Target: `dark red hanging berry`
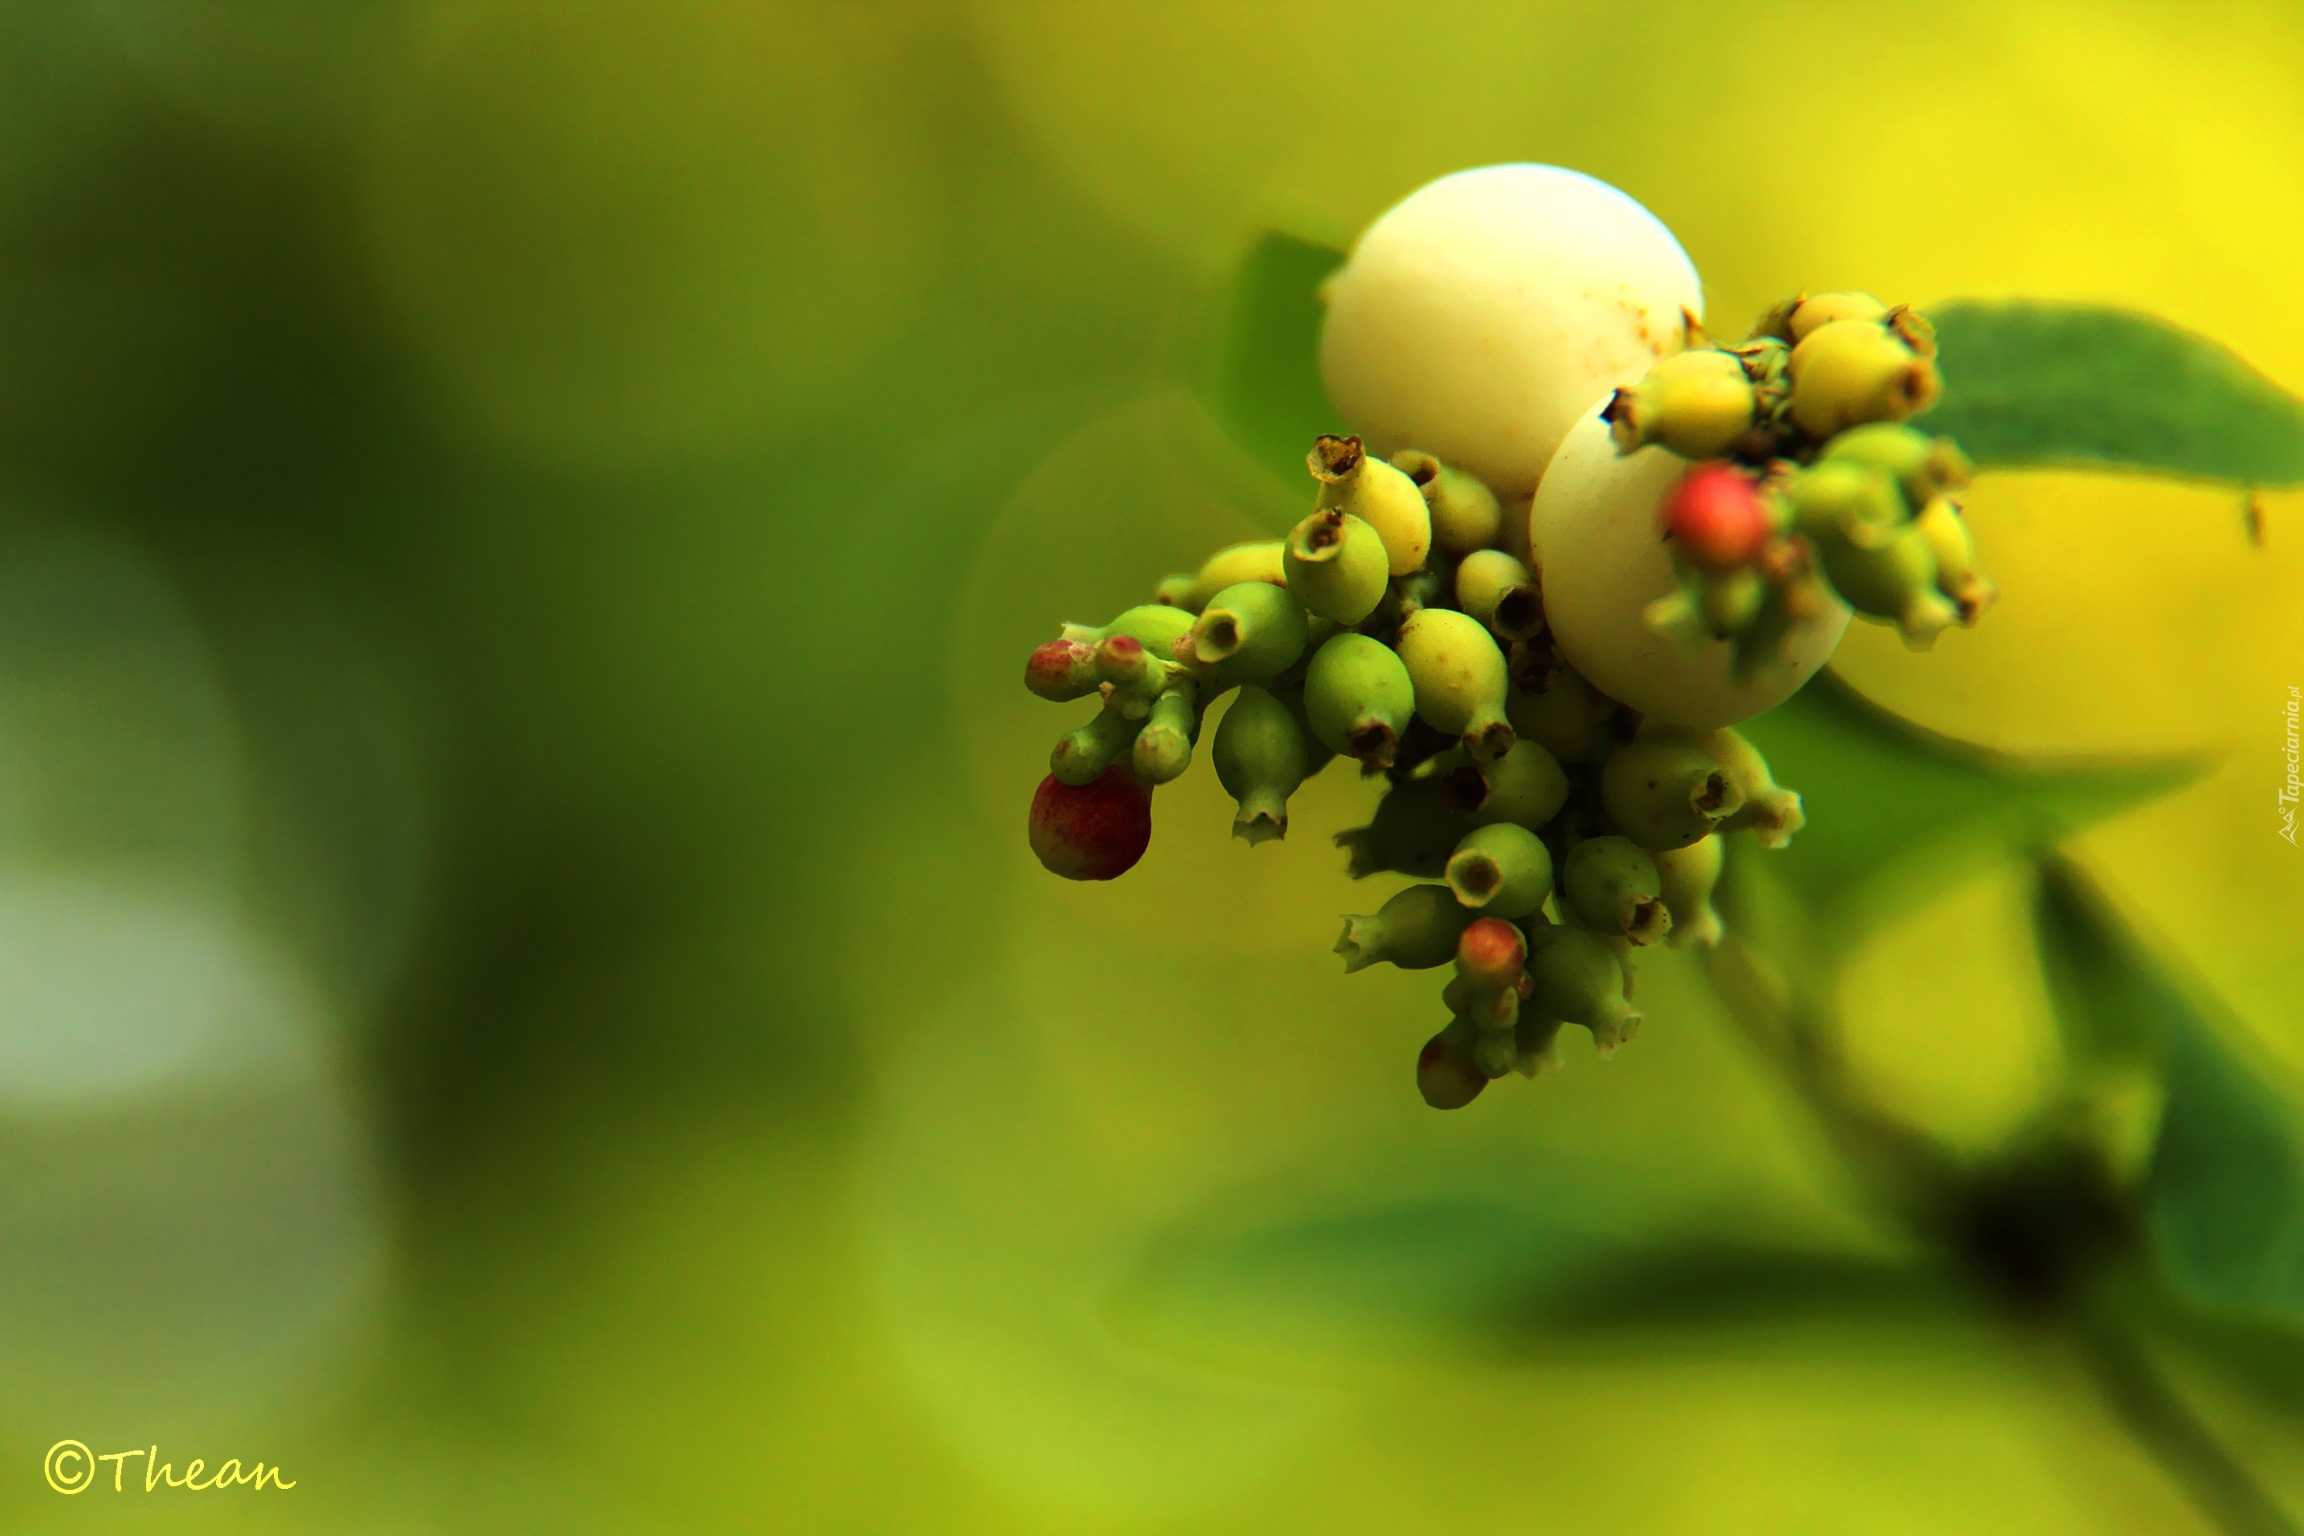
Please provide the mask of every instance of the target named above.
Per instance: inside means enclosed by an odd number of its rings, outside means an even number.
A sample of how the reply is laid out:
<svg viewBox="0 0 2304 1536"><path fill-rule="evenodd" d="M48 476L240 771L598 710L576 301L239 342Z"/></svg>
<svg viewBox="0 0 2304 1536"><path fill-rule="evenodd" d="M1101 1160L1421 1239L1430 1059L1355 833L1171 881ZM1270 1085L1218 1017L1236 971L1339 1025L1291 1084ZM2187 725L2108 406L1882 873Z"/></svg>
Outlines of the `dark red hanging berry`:
<svg viewBox="0 0 2304 1536"><path fill-rule="evenodd" d="M1151 791L1114 766L1086 786L1067 785L1052 774L1043 780L1032 802L1028 833L1033 851L1049 871L1074 880L1109 880L1134 867L1148 847L1151 831Z"/></svg>

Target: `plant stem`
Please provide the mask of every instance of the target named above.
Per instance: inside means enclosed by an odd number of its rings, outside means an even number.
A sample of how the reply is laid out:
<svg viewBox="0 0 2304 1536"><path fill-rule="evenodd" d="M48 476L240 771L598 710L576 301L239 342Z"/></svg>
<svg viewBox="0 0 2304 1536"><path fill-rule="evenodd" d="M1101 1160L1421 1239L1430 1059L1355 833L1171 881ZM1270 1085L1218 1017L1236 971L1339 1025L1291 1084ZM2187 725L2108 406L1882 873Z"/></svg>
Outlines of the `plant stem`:
<svg viewBox="0 0 2304 1536"><path fill-rule="evenodd" d="M2303 1530L2183 1401L2164 1374L2127 1330L2090 1318L2076 1328L2075 1339L2080 1356L2107 1400L2131 1433L2183 1489L2207 1517L2228 1536L2296 1536Z"/></svg>

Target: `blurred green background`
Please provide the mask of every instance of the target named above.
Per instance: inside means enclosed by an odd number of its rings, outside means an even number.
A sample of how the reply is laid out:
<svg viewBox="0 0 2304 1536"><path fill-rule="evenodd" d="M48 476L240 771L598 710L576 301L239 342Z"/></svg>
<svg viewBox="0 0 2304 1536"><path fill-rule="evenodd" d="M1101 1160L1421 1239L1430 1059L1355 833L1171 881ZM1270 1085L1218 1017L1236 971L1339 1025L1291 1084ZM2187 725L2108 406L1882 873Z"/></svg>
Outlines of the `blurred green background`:
<svg viewBox="0 0 2304 1536"><path fill-rule="evenodd" d="M2209 1528L2053 1341L1930 1273L1807 1309L1596 1305L1585 1327L1536 1326L1481 1277L1539 1272L1557 1233L1762 1234L1870 1276L1910 1256L1679 954L1643 968L1644 1038L1444 1117L1416 1100L1409 1064L1440 1016L1430 976L1338 974L1335 914L1375 909L1326 842L1373 794L1339 771L1304 789L1289 842L1248 850L1208 773L1163 792L1152 854L1113 887L1055 882L1023 846L1023 808L1067 716L1016 687L1022 656L1061 619L1099 620L1219 543L1279 525L1299 499L1231 448L1195 402L1231 267L1266 228L1335 244L1432 175L1507 158L1570 164L1626 188L1678 232L1724 331L1802 286L1915 300L2026 294L2154 309L2304 387L2304 19L2277 3L1705 6L491 0L0 0L0 1524L12 1531L650 1532L2181 1531ZM2027 755L2200 754L2213 766L2186 789L2088 829L2068 849L2274 1075L2304 1068L2304 863L2274 832L2282 701L2304 677L2304 495L2266 494L2260 548L2227 489L2032 472L1984 479L1970 510L2002 606L1925 658L1860 629L1839 664L1860 691L1949 736ZM1882 1100L1959 1148L1989 1149L2037 1108L2058 1052L2015 863L1983 860L1863 944L1839 985L1855 1069ZM284 1464L291 1492L55 1495L34 1468L58 1439ZM2270 1483L2304 1499L2304 1439L2204 1384L2201 1399ZM1474 1255L1460 1286L1416 1254Z"/></svg>

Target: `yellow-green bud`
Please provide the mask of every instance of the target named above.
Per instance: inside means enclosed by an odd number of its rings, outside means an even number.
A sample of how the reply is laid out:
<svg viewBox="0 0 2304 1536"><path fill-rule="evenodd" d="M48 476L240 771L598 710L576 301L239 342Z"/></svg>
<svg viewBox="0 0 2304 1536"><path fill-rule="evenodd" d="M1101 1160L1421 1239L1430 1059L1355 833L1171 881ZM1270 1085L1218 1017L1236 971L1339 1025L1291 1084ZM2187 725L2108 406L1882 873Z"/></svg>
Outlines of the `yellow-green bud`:
<svg viewBox="0 0 2304 1536"><path fill-rule="evenodd" d="M1672 927L1672 916L1662 900L1658 865L1650 853L1622 836L1610 836L1584 840L1569 851L1561 879L1562 896L1578 921L1604 937L1622 937L1635 946L1660 942Z"/></svg>
<svg viewBox="0 0 2304 1536"><path fill-rule="evenodd" d="M1871 421L1900 421L1929 409L1940 396L1941 382L1934 361L1921 356L1885 325L1873 320L1839 319L1815 328L1795 345L1788 364L1793 386L1790 414L1801 430L1814 439L1826 439L1846 429Z"/></svg>
<svg viewBox="0 0 2304 1536"><path fill-rule="evenodd" d="M1291 668L1303 654L1308 636L1306 615L1286 588L1253 581L1230 586L1214 596L1176 649L1177 658L1203 673L1230 682L1266 682Z"/></svg>
<svg viewBox="0 0 2304 1536"><path fill-rule="evenodd" d="M1347 974L1378 963L1390 963L1402 969L1431 969L1453 961L1464 930L1479 914L1462 905L1447 885L1419 884L1396 893L1372 916L1348 916L1335 952L1344 956Z"/></svg>
<svg viewBox="0 0 2304 1536"><path fill-rule="evenodd" d="M1962 626L1973 627L1980 614L1997 599L1997 588L1976 569L1972 537L1957 504L1951 498L1939 496L1925 505L1915 524L1935 555L1937 587L1956 605Z"/></svg>
<svg viewBox="0 0 2304 1536"><path fill-rule="evenodd" d="M1531 673L1524 670L1506 700L1508 719L1518 736L1541 745L1562 763L1592 761L1604 751L1610 739L1601 725L1611 709L1579 674L1564 666L1548 670L1542 689L1530 689Z"/></svg>
<svg viewBox="0 0 2304 1536"><path fill-rule="evenodd" d="M1278 586L1286 584L1283 566L1283 540L1266 540L1241 543L1225 547L1208 558L1183 591L1177 605L1193 613L1199 613L1217 593L1240 583L1254 581ZM1164 593L1169 583L1161 583Z"/></svg>
<svg viewBox="0 0 2304 1536"><path fill-rule="evenodd" d="M1239 802L1233 833L1252 844L1285 836L1288 824L1287 801L1304 779L1308 769L1308 747L1302 727L1290 706L1260 687L1243 686L1217 726L1211 755L1221 786Z"/></svg>
<svg viewBox="0 0 2304 1536"><path fill-rule="evenodd" d="M1618 452L1626 455L1652 443L1691 460L1716 459L1753 428L1756 410L1755 390L1738 356L1712 347L1697 347L1660 360L1634 387L1616 389L1603 412Z"/></svg>
<svg viewBox="0 0 2304 1536"><path fill-rule="evenodd" d="M1476 761L1491 761L1507 752L1515 738L1504 712L1508 680L1505 659L1494 638L1476 619L1454 610L1425 609L1410 617L1401 627L1396 642L1398 654L1413 683L1415 713L1438 731L1463 738L1467 750Z"/></svg>
<svg viewBox="0 0 2304 1536"><path fill-rule="evenodd" d="M1347 626L1359 624L1373 612L1386 594L1388 568L1385 548L1375 529L1360 519L1334 508L1317 509L1298 524L1285 543L1283 557L1286 585L1306 611Z"/></svg>
<svg viewBox="0 0 2304 1536"><path fill-rule="evenodd" d="M1534 832L1513 823L1501 822L1477 827L1458 844L1444 868L1444 878L1460 903L1485 915L1519 919L1539 910L1552 891L1552 861L1548 850Z"/></svg>
<svg viewBox="0 0 2304 1536"><path fill-rule="evenodd" d="M1599 936L1580 929L1556 925L1541 935L1542 941L1527 962L1534 989L1530 1006L1545 1015L1589 1028L1600 1055L1611 1056L1618 1045L1636 1035L1642 1016L1629 1005L1625 971L1613 949Z"/></svg>
<svg viewBox="0 0 2304 1536"><path fill-rule="evenodd" d="M1111 638L1125 636L1136 640L1156 658L1172 657L1174 644L1192 627L1193 614L1178 608L1155 603L1131 607L1102 628L1067 623L1061 627L1060 638L1094 647Z"/></svg>
<svg viewBox="0 0 2304 1536"><path fill-rule="evenodd" d="M1762 754L1742 734L1730 727L1707 732L1681 732L1659 727L1657 734L1677 734L1701 747L1729 776L1743 802L1740 808L1723 818L1719 830L1724 833L1752 829L1764 848L1780 849L1806 824L1800 794L1777 785Z"/></svg>
<svg viewBox="0 0 2304 1536"><path fill-rule="evenodd" d="M1457 606L1465 613L1485 624L1491 624L1498 600L1508 591L1530 586L1534 578L1525 564L1501 550L1483 549L1466 555L1456 570L1455 593Z"/></svg>
<svg viewBox="0 0 2304 1536"><path fill-rule="evenodd" d="M1822 569L1836 591L1859 615L1894 625L1910 650L1929 650L1942 631L1957 621L1960 612L1937 587L1935 553L1925 533L1916 527L1910 526L1879 547L1863 548L1844 538L1828 536L1816 540Z"/></svg>
<svg viewBox="0 0 2304 1536"><path fill-rule="evenodd" d="M1790 341L1797 343L1822 326L1837 320L1883 322L1890 312L1887 306L1869 294L1858 292L1833 292L1804 297L1794 302L1786 317L1786 333Z"/></svg>
<svg viewBox="0 0 2304 1536"><path fill-rule="evenodd" d="M1716 834L1679 849L1658 851L1651 854L1660 878L1660 896L1672 919L1668 942L1674 947L1716 945L1724 930L1711 898L1724 864L1724 841Z"/></svg>
<svg viewBox="0 0 2304 1536"><path fill-rule="evenodd" d="M1419 487L1428 508L1433 546L1447 555L1461 556L1492 545L1499 536L1503 514L1496 493L1471 473L1445 465L1433 455L1410 448L1393 454L1390 462Z"/></svg>
<svg viewBox="0 0 2304 1536"><path fill-rule="evenodd" d="M1703 749L1687 740L1647 735L1617 747L1601 771L1602 805L1620 832L1650 851L1684 847L1711 833L1720 821L1742 808L1743 796L1725 770Z"/></svg>
<svg viewBox="0 0 2304 1536"><path fill-rule="evenodd" d="M1306 674L1303 697L1306 717L1314 738L1331 750L1352 757L1372 768L1388 767L1394 762L1400 735L1414 712L1416 697L1412 679L1400 656L1373 638L1345 632L1329 639L1314 655Z"/></svg>
<svg viewBox="0 0 2304 1536"><path fill-rule="evenodd" d="M1432 543L1430 512L1420 488L1405 472L1365 452L1360 437L1320 436L1307 457L1308 468L1320 485L1319 506L1339 509L1370 524L1386 549L1389 574L1401 577L1423 566Z"/></svg>
<svg viewBox="0 0 2304 1536"><path fill-rule="evenodd" d="M1189 678L1159 694L1132 746L1132 761L1137 779L1153 787L1173 781L1187 770L1199 729L1199 713L1195 703L1196 686Z"/></svg>
<svg viewBox="0 0 2304 1536"><path fill-rule="evenodd" d="M1567 799L1570 787L1565 773L1555 756L1534 740L1518 740L1505 755L1486 764L1463 763L1452 766L1440 777L1447 802L1478 825L1508 822L1533 830L1541 829L1555 817Z"/></svg>
<svg viewBox="0 0 2304 1536"><path fill-rule="evenodd" d="M1886 472L1895 481L1909 508L1921 508L1943 493L1964 487L1974 475L1974 465L1950 438L1933 436L1898 422L1874 422L1849 429L1830 440L1822 456L1827 461L1849 460Z"/></svg>
<svg viewBox="0 0 2304 1536"><path fill-rule="evenodd" d="M1141 719L1128 717L1122 710L1109 704L1082 726L1062 737L1050 757L1050 773L1064 784L1079 787L1095 782L1123 751L1129 749L1142 725Z"/></svg>
<svg viewBox="0 0 2304 1536"><path fill-rule="evenodd" d="M1185 608L1190 606L1197 578L1192 572L1172 574L1161 579L1156 586L1153 601L1157 605Z"/></svg>
<svg viewBox="0 0 2304 1536"><path fill-rule="evenodd" d="M1423 879L1439 879L1453 850L1471 826L1465 817L1446 808L1440 783L1433 779L1412 779L1393 783L1383 795L1369 825L1335 834L1334 843L1348 852L1348 873L1354 880L1387 870Z"/></svg>
<svg viewBox="0 0 2304 1536"><path fill-rule="evenodd" d="M1785 490L1797 529L1817 541L1838 539L1861 548L1879 548L1901 534L1910 525L1911 509L1891 472L1853 457L1828 457L1792 477Z"/></svg>

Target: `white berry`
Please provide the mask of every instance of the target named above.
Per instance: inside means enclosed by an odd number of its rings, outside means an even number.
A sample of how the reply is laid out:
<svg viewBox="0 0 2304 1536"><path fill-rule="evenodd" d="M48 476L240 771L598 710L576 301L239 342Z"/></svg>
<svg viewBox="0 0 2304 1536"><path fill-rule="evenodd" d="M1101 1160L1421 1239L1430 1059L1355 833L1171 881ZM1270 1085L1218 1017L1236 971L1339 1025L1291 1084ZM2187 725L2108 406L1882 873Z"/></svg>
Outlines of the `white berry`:
<svg viewBox="0 0 2304 1536"><path fill-rule="evenodd" d="M1660 536L1659 509L1688 462L1653 445L1620 457L1602 415L1606 396L1591 401L1547 469L1531 508L1530 536L1544 607L1555 640L1571 666L1601 692L1648 716L1693 729L1713 729L1746 720L1784 701L1830 657L1848 623L1849 610L1835 599L1815 617L1798 622L1784 639L1781 660L1762 665L1741 682L1732 676L1730 643L1712 639L1695 648L1651 628L1643 615L1647 605L1677 589L1667 547Z"/></svg>
<svg viewBox="0 0 2304 1536"><path fill-rule="evenodd" d="M1702 317L1701 286L1690 260L1666 227L1632 198L1594 178L1558 167L1511 163L1459 172L1429 183L1380 216L1361 236L1347 264L1331 283L1320 361L1331 402L1378 456L1416 448L1471 471L1502 497L1529 494L1579 414L1595 397L1638 381L1657 360L1681 348L1684 311Z"/></svg>

